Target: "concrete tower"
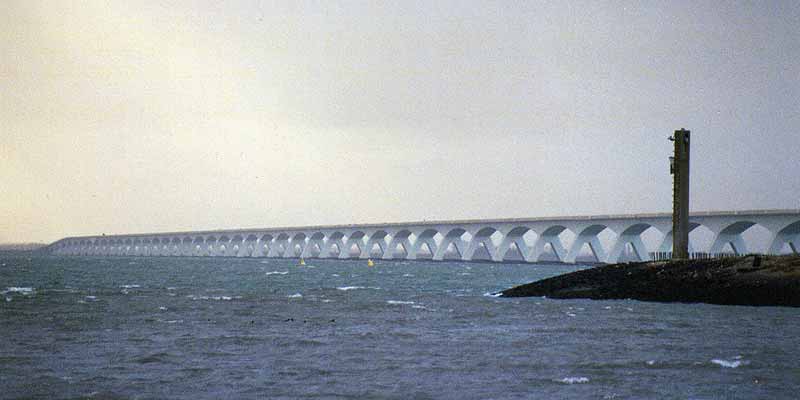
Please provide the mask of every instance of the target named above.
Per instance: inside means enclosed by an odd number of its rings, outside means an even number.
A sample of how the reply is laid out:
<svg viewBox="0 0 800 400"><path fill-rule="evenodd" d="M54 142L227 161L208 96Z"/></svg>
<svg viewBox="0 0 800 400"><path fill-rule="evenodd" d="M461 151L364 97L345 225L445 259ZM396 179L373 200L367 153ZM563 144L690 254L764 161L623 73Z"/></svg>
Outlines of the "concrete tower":
<svg viewBox="0 0 800 400"><path fill-rule="evenodd" d="M670 171L673 176L673 226L672 230L673 236L673 259L689 259L688 249L689 239L689 193L690 171L690 131L681 129L674 132L674 136L669 138L674 144L674 157L670 157Z"/></svg>

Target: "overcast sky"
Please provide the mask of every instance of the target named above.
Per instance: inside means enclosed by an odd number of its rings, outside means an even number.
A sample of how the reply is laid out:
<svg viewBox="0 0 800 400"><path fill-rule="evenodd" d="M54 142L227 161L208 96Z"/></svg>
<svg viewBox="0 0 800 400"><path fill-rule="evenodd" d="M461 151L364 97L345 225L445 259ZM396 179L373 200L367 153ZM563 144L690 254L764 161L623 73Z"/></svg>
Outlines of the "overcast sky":
<svg viewBox="0 0 800 400"><path fill-rule="evenodd" d="M565 2L501 1L298 2L24 1L0 1L0 242L51 241L67 235L437 219L517 217L670 211L669 134L682 127L692 130L692 210L800 208L800 2Z"/></svg>

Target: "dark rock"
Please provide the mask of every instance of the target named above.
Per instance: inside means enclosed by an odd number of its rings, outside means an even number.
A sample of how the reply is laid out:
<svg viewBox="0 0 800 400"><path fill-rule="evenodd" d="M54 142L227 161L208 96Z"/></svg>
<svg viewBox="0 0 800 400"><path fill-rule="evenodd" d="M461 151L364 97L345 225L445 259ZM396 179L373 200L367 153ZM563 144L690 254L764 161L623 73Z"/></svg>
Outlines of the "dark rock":
<svg viewBox="0 0 800 400"><path fill-rule="evenodd" d="M730 305L777 306L800 307L800 256L749 256L745 257L715 259L650 262L608 265L575 272L512 288L501 292L502 297L546 296L550 298L631 299L646 301L724 304Z"/></svg>

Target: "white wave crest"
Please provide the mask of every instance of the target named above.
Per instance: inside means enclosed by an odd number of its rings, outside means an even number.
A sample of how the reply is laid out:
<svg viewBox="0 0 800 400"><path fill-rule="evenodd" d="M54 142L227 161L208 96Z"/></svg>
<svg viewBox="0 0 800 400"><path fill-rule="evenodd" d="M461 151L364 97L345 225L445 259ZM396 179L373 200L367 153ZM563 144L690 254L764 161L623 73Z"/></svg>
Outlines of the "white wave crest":
<svg viewBox="0 0 800 400"><path fill-rule="evenodd" d="M288 274L288 271L273 271L265 273L265 275L284 275Z"/></svg>
<svg viewBox="0 0 800 400"><path fill-rule="evenodd" d="M366 289L366 287L360 286L346 286L344 287L338 287L336 288L337 290L346 291L360 289Z"/></svg>
<svg viewBox="0 0 800 400"><path fill-rule="evenodd" d="M342 287L338 287L336 288L337 290L346 291L352 290L367 289L379 290L382 288L378 287L373 287L355 286L346 286Z"/></svg>
<svg viewBox="0 0 800 400"><path fill-rule="evenodd" d="M302 298L303 296L303 295L299 293L294 293L296 294L289 295L288 298Z"/></svg>
<svg viewBox="0 0 800 400"><path fill-rule="evenodd" d="M482 295L485 297L500 297L501 295L501 293L495 293L487 292Z"/></svg>
<svg viewBox="0 0 800 400"><path fill-rule="evenodd" d="M140 288L141 286L137 284L133 284L129 285L121 285L120 288L129 289L136 288Z"/></svg>
<svg viewBox="0 0 800 400"><path fill-rule="evenodd" d="M411 301L406 301L392 300L388 300L387 302L388 304L399 305L406 305L415 304L415 302Z"/></svg>
<svg viewBox="0 0 800 400"><path fill-rule="evenodd" d="M30 294L34 293L34 289L30 287L7 287L7 290L2 292L2 294L13 293L20 293L24 295Z"/></svg>
<svg viewBox="0 0 800 400"><path fill-rule="evenodd" d="M566 377L560 380L559 381L559 382L567 384L580 384L587 383L589 382L589 378L583 377Z"/></svg>
<svg viewBox="0 0 800 400"><path fill-rule="evenodd" d="M203 296L189 295L186 297L192 300L206 300L225 301L229 301L233 299L240 299L243 297L239 296Z"/></svg>
<svg viewBox="0 0 800 400"><path fill-rule="evenodd" d="M715 359L711 359L711 363L721 366L725 368L737 368L749 364L749 361L741 360L741 357L737 357L737 358L733 360Z"/></svg>

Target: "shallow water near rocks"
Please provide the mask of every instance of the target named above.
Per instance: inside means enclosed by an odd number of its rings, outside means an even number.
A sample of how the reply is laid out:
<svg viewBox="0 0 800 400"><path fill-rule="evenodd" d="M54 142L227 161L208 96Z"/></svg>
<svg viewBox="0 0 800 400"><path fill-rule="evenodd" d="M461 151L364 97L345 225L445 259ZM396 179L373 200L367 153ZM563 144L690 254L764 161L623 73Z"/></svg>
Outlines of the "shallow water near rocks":
<svg viewBox="0 0 800 400"><path fill-rule="evenodd" d="M699 304L666 304L631 301L555 300L540 298L500 299L489 295L505 288L586 267L555 265L379 261L372 269L363 261L306 260L308 265L300 268L293 260L214 258L116 258L0 257L0 338L0 398L81 398L85 397L209 399L224 398L432 398L455 399L578 398L685 398L702 399L795 398L800 386L800 310L792 308L719 306Z"/></svg>

